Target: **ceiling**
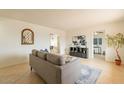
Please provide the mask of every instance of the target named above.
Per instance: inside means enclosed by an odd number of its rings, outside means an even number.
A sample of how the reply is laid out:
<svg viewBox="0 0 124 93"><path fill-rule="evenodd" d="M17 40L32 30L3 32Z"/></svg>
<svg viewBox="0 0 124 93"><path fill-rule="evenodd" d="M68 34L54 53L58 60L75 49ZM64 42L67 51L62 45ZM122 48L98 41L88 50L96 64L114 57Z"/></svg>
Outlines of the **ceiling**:
<svg viewBox="0 0 124 93"><path fill-rule="evenodd" d="M24 9L26 10L20 10L16 9L18 10L0 10L0 15L1 17L5 17L19 20L28 22L45 26L59 29L66 30L66 31L75 29L88 27L97 25L109 23L119 21L123 21L124 19L124 10L92 10L80 9L76 10L76 9L69 10L51 9L47 10L43 9L30 10Z"/></svg>

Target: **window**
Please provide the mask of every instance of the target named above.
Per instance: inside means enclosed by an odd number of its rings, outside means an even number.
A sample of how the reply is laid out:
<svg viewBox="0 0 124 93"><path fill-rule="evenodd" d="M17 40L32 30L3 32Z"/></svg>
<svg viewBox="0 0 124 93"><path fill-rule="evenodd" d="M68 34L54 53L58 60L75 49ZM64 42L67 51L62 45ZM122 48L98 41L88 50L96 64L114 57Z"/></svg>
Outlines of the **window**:
<svg viewBox="0 0 124 93"><path fill-rule="evenodd" d="M95 45L102 45L102 38L94 38L94 42L93 40L94 44Z"/></svg>
<svg viewBox="0 0 124 93"><path fill-rule="evenodd" d="M102 38L99 38L99 45L102 45Z"/></svg>
<svg viewBox="0 0 124 93"><path fill-rule="evenodd" d="M94 45L97 45L97 38L94 38Z"/></svg>
<svg viewBox="0 0 124 93"><path fill-rule="evenodd" d="M51 46L57 47L58 43L57 45L58 41L58 36L55 34L50 34L50 46Z"/></svg>

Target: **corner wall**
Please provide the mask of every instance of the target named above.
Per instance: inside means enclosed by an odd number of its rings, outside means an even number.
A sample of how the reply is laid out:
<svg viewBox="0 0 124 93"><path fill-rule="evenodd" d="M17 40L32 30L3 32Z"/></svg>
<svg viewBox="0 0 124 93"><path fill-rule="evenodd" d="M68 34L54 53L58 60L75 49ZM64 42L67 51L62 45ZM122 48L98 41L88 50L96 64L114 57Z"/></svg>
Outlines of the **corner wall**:
<svg viewBox="0 0 124 93"><path fill-rule="evenodd" d="M0 18L0 68L7 66L28 62L28 57L31 52L32 49L43 49L45 48L49 49L50 43L50 39L49 37L50 33L56 33L60 38L60 53L63 54L64 54L65 46L65 35L66 35L64 31L56 29L46 27L34 24L33 24L26 22L10 19L4 18ZM21 31L25 28L29 28L33 30L34 32L35 37L34 38L34 45L21 45Z"/></svg>

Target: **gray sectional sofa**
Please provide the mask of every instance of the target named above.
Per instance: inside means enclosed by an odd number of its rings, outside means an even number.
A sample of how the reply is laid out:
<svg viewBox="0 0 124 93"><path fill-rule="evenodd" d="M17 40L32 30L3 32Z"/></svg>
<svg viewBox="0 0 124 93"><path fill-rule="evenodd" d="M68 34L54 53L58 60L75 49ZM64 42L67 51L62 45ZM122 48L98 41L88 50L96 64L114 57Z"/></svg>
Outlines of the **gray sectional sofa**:
<svg viewBox="0 0 124 93"><path fill-rule="evenodd" d="M34 49L30 55L30 63L29 61L32 70L32 67L36 72L37 73L47 82L45 83L52 84L72 84L79 79L81 67L80 60L80 58L73 57L69 56L62 56L49 53L43 52L44 51L39 51Z"/></svg>

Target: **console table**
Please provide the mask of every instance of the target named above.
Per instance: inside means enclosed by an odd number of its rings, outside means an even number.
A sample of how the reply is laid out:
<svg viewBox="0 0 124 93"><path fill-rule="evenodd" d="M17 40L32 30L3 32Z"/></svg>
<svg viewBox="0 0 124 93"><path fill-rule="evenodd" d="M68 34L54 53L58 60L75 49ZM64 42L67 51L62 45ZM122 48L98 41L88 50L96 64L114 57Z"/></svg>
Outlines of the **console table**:
<svg viewBox="0 0 124 93"><path fill-rule="evenodd" d="M88 48L76 47L70 47L70 52L68 53L72 56L74 56L84 58L88 58Z"/></svg>

